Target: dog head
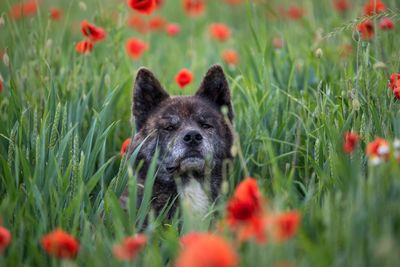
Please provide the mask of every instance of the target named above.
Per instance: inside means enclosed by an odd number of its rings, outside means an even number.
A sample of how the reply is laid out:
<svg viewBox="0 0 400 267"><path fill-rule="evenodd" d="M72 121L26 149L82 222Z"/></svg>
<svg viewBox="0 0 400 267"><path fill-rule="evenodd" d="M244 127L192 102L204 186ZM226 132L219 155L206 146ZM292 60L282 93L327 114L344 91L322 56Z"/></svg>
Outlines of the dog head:
<svg viewBox="0 0 400 267"><path fill-rule="evenodd" d="M183 176L190 174L201 177L208 170L215 173L221 172L222 160L231 157L230 151L233 140L232 132L226 120L233 121L233 112L229 87L224 72L220 66L216 65L209 69L195 95L191 96L180 96L170 97L150 70L142 68L138 71L134 87L133 102L133 115L135 120L137 133L134 138L133 147L143 143L138 157L148 164L158 146L160 152L159 167L157 174L157 179L164 182L172 182L175 176ZM225 108L225 115L221 110Z"/></svg>

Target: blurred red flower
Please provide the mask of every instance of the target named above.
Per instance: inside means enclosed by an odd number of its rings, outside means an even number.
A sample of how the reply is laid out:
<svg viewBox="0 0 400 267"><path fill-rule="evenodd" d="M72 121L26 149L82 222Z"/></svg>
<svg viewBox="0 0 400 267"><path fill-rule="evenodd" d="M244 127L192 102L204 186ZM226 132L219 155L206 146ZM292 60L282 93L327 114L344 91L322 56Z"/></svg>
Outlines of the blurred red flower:
<svg viewBox="0 0 400 267"><path fill-rule="evenodd" d="M149 29L153 31L161 30L165 28L167 21L161 16L155 16L149 20L148 25Z"/></svg>
<svg viewBox="0 0 400 267"><path fill-rule="evenodd" d="M390 75L389 85L390 89L394 90L396 87L400 87L400 73L394 73Z"/></svg>
<svg viewBox="0 0 400 267"><path fill-rule="evenodd" d="M227 205L227 224L234 230L236 230L239 241L243 241L252 237L256 238L258 242L262 243L266 241L265 228L266 224L268 221L266 216L264 215L262 205L263 200L258 188L257 181L253 178L248 177L239 184L236 188L233 196L229 201Z"/></svg>
<svg viewBox="0 0 400 267"><path fill-rule="evenodd" d="M78 42L75 47L76 52L80 53L82 54L91 52L93 49L93 43L89 40L85 40Z"/></svg>
<svg viewBox="0 0 400 267"><path fill-rule="evenodd" d="M57 21L61 19L63 15L62 10L61 10L57 8L54 7L50 9L50 18L55 21Z"/></svg>
<svg viewBox="0 0 400 267"><path fill-rule="evenodd" d="M0 93L2 93L3 89L3 81L0 77Z"/></svg>
<svg viewBox="0 0 400 267"><path fill-rule="evenodd" d="M146 51L148 48L148 44L138 39L134 38L131 38L127 40L125 47L128 54L132 59L136 60L140 58L144 51Z"/></svg>
<svg viewBox="0 0 400 267"><path fill-rule="evenodd" d="M10 11L9 12L10 17L14 19L19 19L22 17L26 17L34 15L37 12L38 8L38 4L36 0L27 0L27 1L15 4L12 6Z"/></svg>
<svg viewBox="0 0 400 267"><path fill-rule="evenodd" d="M369 16L383 12L386 10L386 7L384 3L380 0L370 0L363 6L364 15Z"/></svg>
<svg viewBox="0 0 400 267"><path fill-rule="evenodd" d="M176 260L173 267L233 267L238 265L239 260L237 255L229 243L219 236L208 233L191 233L191 238L187 239L185 235L181 239L183 244L183 248Z"/></svg>
<svg viewBox="0 0 400 267"><path fill-rule="evenodd" d="M272 41L272 44L274 48L279 49L283 48L284 44L284 40L282 38L278 37L274 37Z"/></svg>
<svg viewBox="0 0 400 267"><path fill-rule="evenodd" d="M135 259L139 251L146 245L147 241L147 237L143 234L137 234L137 235L130 237L125 238L122 242L122 243L114 246L113 249L113 255L118 259L122 261L131 261Z"/></svg>
<svg viewBox="0 0 400 267"><path fill-rule="evenodd" d="M106 33L104 29L100 27L96 27L96 26L90 23L86 20L85 20L81 22L81 30L83 35L87 37L93 42L97 42L105 39L106 37Z"/></svg>
<svg viewBox="0 0 400 267"><path fill-rule="evenodd" d="M217 40L222 42L226 41L230 38L231 32L229 28L226 24L220 23L214 23L209 26L209 30L212 37Z"/></svg>
<svg viewBox="0 0 400 267"><path fill-rule="evenodd" d="M368 144L366 150L366 154L369 158L373 164L379 164L382 160L383 159L388 160L390 156L390 148L389 144L385 139L377 137L374 141L373 141Z"/></svg>
<svg viewBox="0 0 400 267"><path fill-rule="evenodd" d="M205 10L205 1L203 0L182 0L184 10L187 15L190 16L194 17L199 16L203 14Z"/></svg>
<svg viewBox="0 0 400 267"><path fill-rule="evenodd" d="M6 247L10 244L11 240L11 234L7 228L0 226L0 253L4 251ZM0 79L0 84L2 84L1 80ZM1 93L1 89L0 91Z"/></svg>
<svg viewBox="0 0 400 267"><path fill-rule="evenodd" d="M370 20L366 20L362 22L360 22L357 26L357 31L361 34L361 38L365 40L367 40L373 38L374 34L374 28L373 24Z"/></svg>
<svg viewBox="0 0 400 267"><path fill-rule="evenodd" d="M128 19L127 23L129 27L131 27L140 33L145 33L149 30L148 29L146 22L143 18L143 17L137 14L131 15Z"/></svg>
<svg viewBox="0 0 400 267"><path fill-rule="evenodd" d="M237 65L239 61L239 57L237 52L235 50L231 49L227 49L222 52L222 57L225 62L229 65L235 66Z"/></svg>
<svg viewBox="0 0 400 267"><path fill-rule="evenodd" d="M291 212L287 212L279 214L274 216L273 223L273 228L276 240L279 241L285 241L289 239L295 235L298 229L301 217L300 213L297 211L289 211Z"/></svg>
<svg viewBox="0 0 400 267"><path fill-rule="evenodd" d="M183 69L179 71L175 78L176 83L183 89L185 87L192 82L193 78L193 76L191 72L187 69Z"/></svg>
<svg viewBox="0 0 400 267"><path fill-rule="evenodd" d="M143 14L147 14L148 15L152 13L157 7L157 5L156 0L127 0L128 5L134 10L135 10Z"/></svg>
<svg viewBox="0 0 400 267"><path fill-rule="evenodd" d="M345 153L352 153L354 150L359 140L359 135L353 132L346 132L344 136L344 140L343 149Z"/></svg>
<svg viewBox="0 0 400 267"><path fill-rule="evenodd" d="M122 156L126 153L130 145L131 141L130 137L129 139L128 137L123 143L121 147L120 154Z"/></svg>
<svg viewBox="0 0 400 267"><path fill-rule="evenodd" d="M394 29L394 25L393 21L389 18L382 18L380 21L379 25L380 29L385 30L390 30Z"/></svg>
<svg viewBox="0 0 400 267"><path fill-rule="evenodd" d="M303 8L293 5L289 7L286 13L287 17L293 20L299 20L303 18L305 14L305 12Z"/></svg>
<svg viewBox="0 0 400 267"><path fill-rule="evenodd" d="M336 11L337 10L339 12L346 12L350 7L350 5L349 0L333 0L333 5Z"/></svg>
<svg viewBox="0 0 400 267"><path fill-rule="evenodd" d="M165 31L166 29L166 31L169 36L175 36L180 33L181 29L180 25L176 23L171 23L167 25Z"/></svg>
<svg viewBox="0 0 400 267"><path fill-rule="evenodd" d="M41 241L43 247L46 252L51 255L61 258L75 258L79 250L79 243L69 234L60 229L56 229L43 237Z"/></svg>

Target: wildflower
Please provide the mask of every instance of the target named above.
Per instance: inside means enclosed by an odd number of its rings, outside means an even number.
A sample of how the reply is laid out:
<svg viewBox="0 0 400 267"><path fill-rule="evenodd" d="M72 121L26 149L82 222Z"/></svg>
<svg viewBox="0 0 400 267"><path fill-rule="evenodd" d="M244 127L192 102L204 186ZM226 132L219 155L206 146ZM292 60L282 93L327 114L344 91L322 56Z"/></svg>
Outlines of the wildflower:
<svg viewBox="0 0 400 267"><path fill-rule="evenodd" d="M3 81L0 76L0 93L2 93L3 89Z"/></svg>
<svg viewBox="0 0 400 267"><path fill-rule="evenodd" d="M114 246L113 249L113 255L118 259L122 261L131 261L135 259L139 251L145 246L147 242L147 238L145 235L141 234L137 234L137 235L130 237L125 238L122 242L122 243Z"/></svg>
<svg viewBox="0 0 400 267"><path fill-rule="evenodd" d="M272 41L272 44L274 48L279 49L283 48L284 44L284 42L282 38L278 37L274 37Z"/></svg>
<svg viewBox="0 0 400 267"><path fill-rule="evenodd" d="M229 27L226 25L222 23L214 23L209 26L209 30L212 37L217 40L222 42L227 41L230 37L231 33Z"/></svg>
<svg viewBox="0 0 400 267"><path fill-rule="evenodd" d="M85 20L81 22L81 30L83 35L87 37L93 42L101 41L102 40L106 38L106 33L104 29L100 27L96 27L96 26L90 23L86 20Z"/></svg>
<svg viewBox="0 0 400 267"><path fill-rule="evenodd" d="M378 14L385 11L386 7L382 1L380 0L370 0L363 6L364 15L369 16L376 14Z"/></svg>
<svg viewBox="0 0 400 267"><path fill-rule="evenodd" d="M227 207L227 220L228 224L232 229L237 231L237 234L240 241L246 240L252 237L256 237L257 241L261 243L266 242L265 227L267 220L263 213L262 203L263 201L257 185L257 181L253 178L249 177L242 181L237 187L233 196L229 201Z"/></svg>
<svg viewBox="0 0 400 267"><path fill-rule="evenodd" d="M157 7L157 5L156 0L127 0L128 5L134 10L138 11L140 13L148 15L152 13Z"/></svg>
<svg viewBox="0 0 400 267"><path fill-rule="evenodd" d="M298 229L301 217L299 212L297 211L289 211L291 212L287 212L279 214L274 216L273 223L273 228L275 237L277 241L285 241L289 239L295 235Z"/></svg>
<svg viewBox="0 0 400 267"><path fill-rule="evenodd" d="M400 87L400 73L394 73L390 75L389 85L390 89L394 90L396 87Z"/></svg>
<svg viewBox="0 0 400 267"><path fill-rule="evenodd" d="M394 29L394 25L393 21L389 18L385 18L381 19L381 20L379 24L380 29L385 30L390 30Z"/></svg>
<svg viewBox="0 0 400 267"><path fill-rule="evenodd" d="M179 24L175 23L171 23L167 25L165 31L166 29L167 34L170 36L175 36L180 33L181 29Z"/></svg>
<svg viewBox="0 0 400 267"><path fill-rule="evenodd" d="M199 16L203 14L205 10L205 1L203 0L182 0L183 6L185 12L188 16L195 17Z"/></svg>
<svg viewBox="0 0 400 267"><path fill-rule="evenodd" d="M338 12L342 12L342 13L347 11L350 7L350 5L349 0L333 0L333 3L334 7Z"/></svg>
<svg viewBox="0 0 400 267"><path fill-rule="evenodd" d="M357 25L357 31L361 34L361 38L366 40L371 39L374 35L374 28L373 23L369 20L365 20Z"/></svg>
<svg viewBox="0 0 400 267"><path fill-rule="evenodd" d="M135 38L131 38L127 40L125 47L128 54L132 59L136 60L140 58L144 51L145 51L149 48L148 47L147 43Z"/></svg>
<svg viewBox="0 0 400 267"><path fill-rule="evenodd" d="M371 142L367 145L366 154L369 158L371 163L374 165L380 164L383 160L388 160L390 155L390 148L389 144L385 139L381 138L377 138L372 142Z"/></svg>
<svg viewBox="0 0 400 267"><path fill-rule="evenodd" d="M287 17L293 20L299 20L303 18L305 14L305 12L303 8L293 5L289 7L286 13Z"/></svg>
<svg viewBox="0 0 400 267"><path fill-rule="evenodd" d="M353 152L359 140L359 135L353 132L346 132L344 136L344 141L343 148L344 152L348 154Z"/></svg>
<svg viewBox="0 0 400 267"><path fill-rule="evenodd" d="M142 16L136 14L131 16L130 16L127 23L129 27L131 27L137 31L137 32L142 33L146 33L148 29L146 22L143 20Z"/></svg>
<svg viewBox="0 0 400 267"><path fill-rule="evenodd" d="M317 58L321 58L323 55L323 50L321 48L317 48L314 53Z"/></svg>
<svg viewBox="0 0 400 267"><path fill-rule="evenodd" d="M10 17L14 19L19 19L23 17L33 16L37 12L38 8L38 4L37 4L36 0L28 0L26 1L21 3L15 4L12 6L10 11L9 12Z"/></svg>
<svg viewBox="0 0 400 267"><path fill-rule="evenodd" d="M233 267L238 265L239 260L237 255L229 243L219 236L207 233L199 233L190 241L186 241L181 252L175 262L173 267L188 267L186 266L195 267ZM182 239L186 239L186 236L183 236Z"/></svg>
<svg viewBox="0 0 400 267"><path fill-rule="evenodd" d="M229 65L234 66L238 64L239 58L239 57L236 51L232 49L227 49L222 52L222 57L225 62Z"/></svg>
<svg viewBox="0 0 400 267"><path fill-rule="evenodd" d="M50 9L50 18L55 21L57 21L61 19L63 15L61 10L57 8L56 9L55 7Z"/></svg>
<svg viewBox="0 0 400 267"><path fill-rule="evenodd" d="M179 87L183 88L192 82L193 78L193 76L191 72L187 69L183 69L179 71L175 78L176 82L179 86Z"/></svg>
<svg viewBox="0 0 400 267"><path fill-rule="evenodd" d="M6 247L10 244L12 238L10 233L9 230L4 227L0 226L0 253L4 251ZM1 80L0 83L1 85ZM0 91L1 93L1 89Z"/></svg>
<svg viewBox="0 0 400 267"><path fill-rule="evenodd" d="M61 258L75 258L79 250L79 243L69 234L60 229L56 229L43 237L41 241L43 247L46 252L51 255Z"/></svg>
<svg viewBox="0 0 400 267"><path fill-rule="evenodd" d="M127 138L123 143L121 147L120 154L122 156L127 152L131 142L131 139L129 138Z"/></svg>
<svg viewBox="0 0 400 267"><path fill-rule="evenodd" d="M75 47L76 52L83 54L85 54L91 52L93 48L93 43L89 40L85 40L78 42Z"/></svg>
<svg viewBox="0 0 400 267"><path fill-rule="evenodd" d="M148 26L150 30L155 31L164 29L167 22L166 21L163 17L159 16L156 16L149 20L149 22Z"/></svg>

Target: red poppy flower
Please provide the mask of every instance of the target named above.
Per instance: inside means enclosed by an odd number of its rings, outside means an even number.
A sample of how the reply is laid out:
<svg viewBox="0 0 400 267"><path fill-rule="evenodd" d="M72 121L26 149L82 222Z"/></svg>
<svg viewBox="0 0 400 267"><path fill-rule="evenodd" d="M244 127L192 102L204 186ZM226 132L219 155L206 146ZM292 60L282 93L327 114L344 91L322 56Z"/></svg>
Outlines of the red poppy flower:
<svg viewBox="0 0 400 267"><path fill-rule="evenodd" d="M295 7L294 5L289 7L286 13L288 17L289 18L293 20L299 20L303 18L305 14L305 12L303 8L296 6Z"/></svg>
<svg viewBox="0 0 400 267"><path fill-rule="evenodd" d="M149 48L148 47L147 43L135 38L131 38L127 40L125 47L128 54L132 59L136 60L140 58L144 51L145 51Z"/></svg>
<svg viewBox="0 0 400 267"><path fill-rule="evenodd" d="M147 14L148 15L152 13L157 7L157 5L156 0L127 0L128 5L134 10L135 10L143 14Z"/></svg>
<svg viewBox="0 0 400 267"><path fill-rule="evenodd" d="M345 12L349 9L350 5L349 0L333 0L333 4L335 9L339 12Z"/></svg>
<svg viewBox="0 0 400 267"><path fill-rule="evenodd" d="M371 163L375 165L376 164L378 164L382 162L382 160L388 160L390 156L390 148L389 144L385 139L381 138L376 138L376 139L368 144L366 150L366 154L369 158Z"/></svg>
<svg viewBox="0 0 400 267"><path fill-rule="evenodd" d="M123 143L121 147L120 154L122 156L126 153L130 145L131 141L130 137L129 139L128 137Z"/></svg>
<svg viewBox="0 0 400 267"><path fill-rule="evenodd" d="M394 29L394 25L393 21L389 18L382 18L380 21L379 25L380 29L385 30L390 30Z"/></svg>
<svg viewBox="0 0 400 267"><path fill-rule="evenodd" d="M359 135L355 133L351 132L346 132L344 136L344 140L343 149L345 153L352 153L354 150L359 140Z"/></svg>
<svg viewBox="0 0 400 267"><path fill-rule="evenodd" d="M397 87L400 87L400 73L395 73L391 74L389 82L389 88L393 90Z"/></svg>
<svg viewBox="0 0 400 267"><path fill-rule="evenodd" d="M283 48L284 44L284 42L282 38L278 37L274 37L272 41L272 44L274 48L279 49Z"/></svg>
<svg viewBox="0 0 400 267"><path fill-rule="evenodd" d="M178 256L173 267L231 267L237 266L239 261L238 257L230 244L222 238L218 236L212 234L206 233L198 233L195 238L190 242L181 242L185 244L184 245L182 250ZM182 239L186 239L186 236L183 236Z"/></svg>
<svg viewBox="0 0 400 267"><path fill-rule="evenodd" d="M393 91L395 98L400 100L400 86L396 87Z"/></svg>
<svg viewBox="0 0 400 267"><path fill-rule="evenodd" d="M86 20L85 20L81 22L81 30L83 35L87 37L93 42L101 41L102 40L106 38L106 33L104 29L100 27L96 27L96 26L90 23Z"/></svg>
<svg viewBox="0 0 400 267"><path fill-rule="evenodd" d="M167 22L166 21L163 17L159 16L152 17L149 21L148 25L150 30L155 31L164 29Z"/></svg>
<svg viewBox="0 0 400 267"><path fill-rule="evenodd" d="M85 40L78 42L75 47L76 52L83 54L85 54L91 52L93 49L93 43L89 40Z"/></svg>
<svg viewBox="0 0 400 267"><path fill-rule="evenodd" d="M193 76L191 72L187 69L183 69L179 71L175 78L176 82L179 86L179 87L183 88L192 82L193 78Z"/></svg>
<svg viewBox="0 0 400 267"><path fill-rule="evenodd" d="M234 66L238 64L239 60L239 57L236 51L232 49L227 49L222 52L222 57L225 62L229 65L230 65Z"/></svg>
<svg viewBox="0 0 400 267"><path fill-rule="evenodd" d="M139 251L145 246L147 242L147 238L145 235L141 234L137 234L137 235L130 237L125 238L122 242L122 243L114 246L113 249L113 255L118 259L122 261L130 261L134 260Z"/></svg>
<svg viewBox="0 0 400 267"><path fill-rule="evenodd" d="M148 29L146 22L142 17L142 16L136 14L131 16L130 16L127 23L129 27L131 27L140 33L145 33L149 30Z"/></svg>
<svg viewBox="0 0 400 267"><path fill-rule="evenodd" d="M233 196L229 201L227 207L227 221L229 226L234 230L236 230L239 241L245 241L252 237L256 238L258 242L262 243L266 241L265 229L269 219L264 215L262 205L263 200L260 193L257 185L257 181L253 178L245 178L237 187Z"/></svg>
<svg viewBox="0 0 400 267"><path fill-rule="evenodd" d="M386 7L382 1L380 0L368 0L370 1L366 3L363 8L364 12L364 15L369 16L376 14L378 14L385 11Z"/></svg>
<svg viewBox="0 0 400 267"><path fill-rule="evenodd" d="M62 11L60 9L56 8L51 8L50 11L50 18L55 21L57 21L61 19L63 15Z"/></svg>
<svg viewBox="0 0 400 267"><path fill-rule="evenodd" d="M79 243L69 234L60 229L56 229L42 238L41 242L44 249L48 254L53 255L60 258L75 258L79 250Z"/></svg>
<svg viewBox="0 0 400 267"><path fill-rule="evenodd" d="M38 7L37 1L35 0L27 0L27 1L13 5L10 10L9 13L12 19L18 19L22 17L27 17L36 14Z"/></svg>
<svg viewBox="0 0 400 267"><path fill-rule="evenodd" d="M3 89L3 81L0 77L0 93L2 93Z"/></svg>
<svg viewBox="0 0 400 267"><path fill-rule="evenodd" d="M167 25L165 31L166 29L167 34L170 36L175 36L180 33L181 29L180 25L175 23L171 23Z"/></svg>
<svg viewBox="0 0 400 267"><path fill-rule="evenodd" d="M226 41L230 38L231 32L228 26L222 23L214 23L209 26L209 30L212 37L217 40L222 42Z"/></svg>
<svg viewBox="0 0 400 267"><path fill-rule="evenodd" d="M273 223L273 228L275 237L277 241L285 241L289 239L295 235L298 229L301 217L300 213L297 211L289 211L291 212L287 212L279 214L274 216Z"/></svg>
<svg viewBox="0 0 400 267"><path fill-rule="evenodd" d="M361 34L361 38L366 40L371 39L374 35L374 28L373 23L369 20L365 20L357 25L357 31Z"/></svg>
<svg viewBox="0 0 400 267"><path fill-rule="evenodd" d="M11 240L11 235L9 231L5 228L1 226L0 227L0 253L3 252L6 247L10 244ZM1 79L0 82L1 84Z"/></svg>
<svg viewBox="0 0 400 267"><path fill-rule="evenodd" d="M182 0L184 10L187 15L190 16L194 17L199 16L203 14L205 10L205 1L203 0Z"/></svg>

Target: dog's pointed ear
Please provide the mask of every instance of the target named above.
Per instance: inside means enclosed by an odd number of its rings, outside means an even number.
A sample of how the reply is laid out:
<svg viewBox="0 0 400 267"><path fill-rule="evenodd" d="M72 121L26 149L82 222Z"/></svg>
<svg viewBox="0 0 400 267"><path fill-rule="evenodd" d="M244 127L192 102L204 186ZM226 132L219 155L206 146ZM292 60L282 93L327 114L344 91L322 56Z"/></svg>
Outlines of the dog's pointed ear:
<svg viewBox="0 0 400 267"><path fill-rule="evenodd" d="M133 99L133 107L132 113L134 117L136 125L136 130L139 131L142 127L146 120L154 109L158 107L161 102L169 97L168 93L163 89L159 81L155 77L153 73L149 70L145 68L140 68L137 74L134 86Z"/></svg>
<svg viewBox="0 0 400 267"><path fill-rule="evenodd" d="M212 65L206 74L198 90L195 95L206 98L210 101L216 104L220 109L225 106L227 109L227 115L230 121L232 121L234 116L233 111L231 100L230 91L228 83L222 68L220 65Z"/></svg>

